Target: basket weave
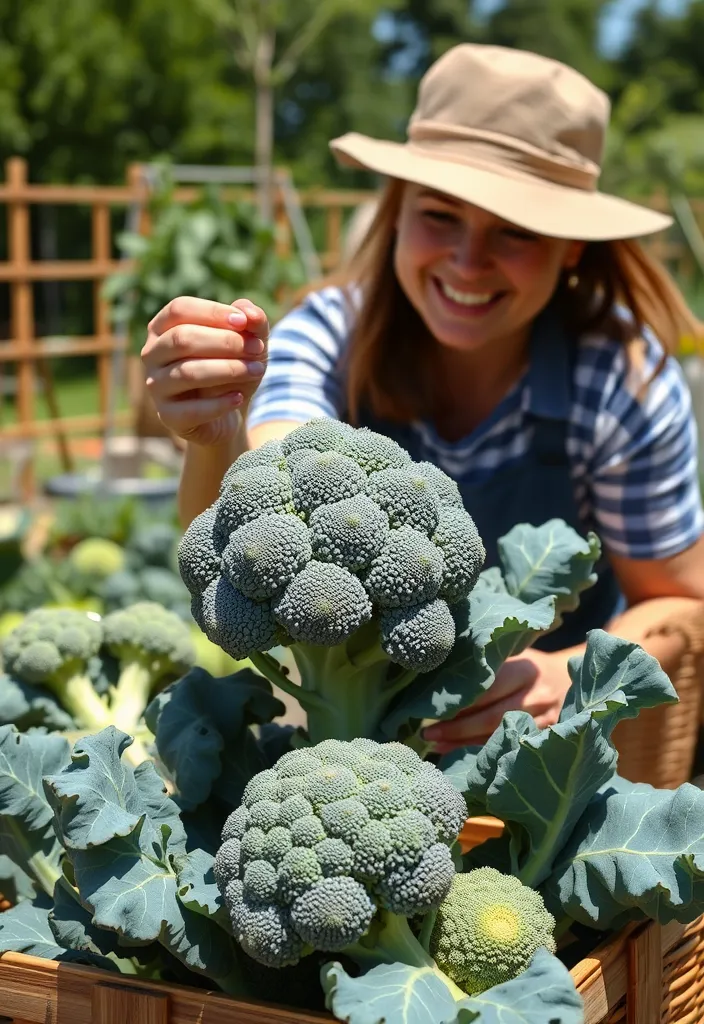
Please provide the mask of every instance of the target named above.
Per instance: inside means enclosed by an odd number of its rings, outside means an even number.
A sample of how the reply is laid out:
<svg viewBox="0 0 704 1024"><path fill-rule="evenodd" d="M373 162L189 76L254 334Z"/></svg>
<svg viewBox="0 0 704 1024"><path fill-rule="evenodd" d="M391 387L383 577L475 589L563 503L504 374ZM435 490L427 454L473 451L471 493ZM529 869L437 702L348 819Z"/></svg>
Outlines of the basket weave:
<svg viewBox="0 0 704 1024"><path fill-rule="evenodd" d="M658 788L674 789L691 778L700 721L704 686L704 610L695 609L675 619L665 619L651 634L676 637L681 641L681 652L676 670L670 673L670 677L679 697L679 703L653 708L640 712L637 718L621 722L613 732L613 741L619 753L618 773L633 782L646 782Z"/></svg>

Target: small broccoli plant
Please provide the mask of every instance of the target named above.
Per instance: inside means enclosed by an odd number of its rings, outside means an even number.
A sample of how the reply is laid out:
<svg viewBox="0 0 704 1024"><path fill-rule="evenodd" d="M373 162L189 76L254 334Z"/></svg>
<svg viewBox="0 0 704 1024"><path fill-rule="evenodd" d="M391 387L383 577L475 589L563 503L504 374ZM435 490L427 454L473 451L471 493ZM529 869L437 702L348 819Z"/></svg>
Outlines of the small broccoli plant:
<svg viewBox="0 0 704 1024"><path fill-rule="evenodd" d="M150 698L164 683L184 675L195 663L195 651L188 626L174 613L155 603L141 602L107 615L102 622L105 649L119 662L119 674L111 704L112 723L129 734L135 732Z"/></svg>
<svg viewBox="0 0 704 1024"><path fill-rule="evenodd" d="M439 967L465 992L474 995L510 980L527 969L538 949L544 947L552 953L556 950L554 917L546 910L542 896L513 876L504 874L492 867L482 867L454 876L448 894L438 908L430 939L429 950Z"/></svg>
<svg viewBox="0 0 704 1024"><path fill-rule="evenodd" d="M414 463L397 443L368 429L357 430L331 420L318 420L294 429L285 439L242 454L224 477L219 500L192 522L179 548L179 570L192 595L192 614L207 636L234 658L249 657L262 673L297 697L308 713L310 740L376 735L385 711L393 699L419 673L439 667L451 651L457 634L451 606L467 597L476 582L484 560L483 544L452 480L429 463ZM291 685L267 652L278 644L290 645L301 674L302 689Z"/></svg>
<svg viewBox="0 0 704 1024"><path fill-rule="evenodd" d="M103 641L102 627L97 617L70 609L37 609L26 616L19 625L0 642L0 653L5 671L10 679L31 686L40 686L51 693L80 728L100 730L111 722L108 704L96 690L91 679L91 661L98 655Z"/></svg>
<svg viewBox="0 0 704 1024"><path fill-rule="evenodd" d="M136 764L148 757L140 737L145 731L141 720L151 697L165 685L184 675L195 664L196 654L189 625L156 603L143 602L104 617L69 609L39 609L26 616L0 643L3 673L0 677L0 723L14 723L21 727L39 726L55 731L74 732L96 731L114 723L136 736L127 756Z"/></svg>
<svg viewBox="0 0 704 1024"><path fill-rule="evenodd" d="M428 966L432 962L410 930L407 918L436 908L449 890L455 871L450 849L467 815L464 799L440 771L403 744L383 744L361 738L347 743L334 740L284 754L272 768L255 775L243 793L243 803L227 818L215 864L215 875L231 917L234 934L247 954L271 968L294 964L314 950L343 952L366 965L399 960Z"/></svg>

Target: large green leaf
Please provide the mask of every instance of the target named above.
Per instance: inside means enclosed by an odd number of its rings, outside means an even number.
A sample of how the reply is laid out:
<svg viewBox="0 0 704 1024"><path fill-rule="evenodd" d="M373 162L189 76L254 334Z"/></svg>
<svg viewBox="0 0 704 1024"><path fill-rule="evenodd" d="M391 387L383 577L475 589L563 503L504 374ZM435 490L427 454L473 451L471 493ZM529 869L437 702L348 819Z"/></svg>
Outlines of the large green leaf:
<svg viewBox="0 0 704 1024"><path fill-rule="evenodd" d="M178 876L178 895L182 904L191 910L217 920L228 931L230 927L228 913L215 879L213 871L214 859L213 855L201 849L196 849L189 853L185 861L181 863Z"/></svg>
<svg viewBox="0 0 704 1024"><path fill-rule="evenodd" d="M185 837L176 804L166 796L163 781L159 779L151 762L144 762L137 771L120 759L132 739L111 725L97 734L84 737L75 744L71 763L61 773L44 777L44 787L55 814L55 823L66 847L71 850L86 850L103 844L120 836L128 836L138 828L145 817L149 815L150 829L167 823L172 837L171 851L175 853L185 851Z"/></svg>
<svg viewBox="0 0 704 1024"><path fill-rule="evenodd" d="M268 722L285 711L284 705L273 695L269 681L248 669L223 678L214 678L202 668L194 668L181 679L157 696L147 708L146 721L155 736L159 756L175 785L181 806L189 810L204 802L214 787L226 801L236 807L249 778L268 766L249 729L250 724Z"/></svg>
<svg viewBox="0 0 704 1024"><path fill-rule="evenodd" d="M656 789L644 784L631 784L620 778L616 786L607 785L591 801L564 847L543 890L551 909L558 917L566 915L578 921L600 928L611 928L629 918L647 917L665 923L674 920L689 923L704 911L704 792L687 783L673 791Z"/></svg>
<svg viewBox="0 0 704 1024"><path fill-rule="evenodd" d="M0 952L16 952L48 959L55 959L65 952L65 947L58 944L50 928L48 918L50 906L48 900L35 903L26 900L0 914Z"/></svg>
<svg viewBox="0 0 704 1024"><path fill-rule="evenodd" d="M511 711L478 755L467 776L467 801L471 813L478 809L507 821L513 838L514 869L525 883L534 887L548 877L554 861L594 794L616 772L617 754L609 739L616 722L636 715L640 710L671 699L672 687L656 660L634 645L595 629L589 634L584 659L571 663L572 688L559 723L547 729L538 730L529 714Z"/></svg>
<svg viewBox="0 0 704 1024"><path fill-rule="evenodd" d="M58 771L69 762L70 746L66 740L58 735L37 733L21 734L12 726L2 726L0 730L0 849L16 865L19 872L11 872L16 882L21 882L23 873L35 880L48 895L52 893L56 879L60 873L59 867L62 851L52 828L52 810L46 798L42 785L42 777L47 773Z"/></svg>
<svg viewBox="0 0 704 1024"><path fill-rule="evenodd" d="M188 968L230 985L235 961L232 940L214 920L185 906L178 897L180 866L188 864L184 832L175 803L164 795L163 784L149 761L134 770L120 760L129 738L112 726L76 745L71 766L44 781L68 853L81 905L92 913L92 925L115 932L126 946L159 942ZM190 875L197 877L197 862Z"/></svg>
<svg viewBox="0 0 704 1024"><path fill-rule="evenodd" d="M355 979L347 974L341 964L335 962L324 965L321 971L321 981L326 997L326 1006L338 1020L351 1024L449 1024L456 1019L458 1003L455 997L457 989L436 967L414 967L401 963L377 966Z"/></svg>
<svg viewBox="0 0 704 1024"><path fill-rule="evenodd" d="M596 582L597 576L593 570L601 552L600 542L594 533L589 533L585 540L561 519L552 519L538 526L518 524L497 542L508 592L529 604L549 595L555 595L555 626L559 625L565 612L575 610L579 603L579 594Z"/></svg>
<svg viewBox="0 0 704 1024"><path fill-rule="evenodd" d="M554 598L548 597L529 604L489 586L477 585L467 600L467 623L458 634L453 649L443 664L433 672L419 675L394 704L382 723L382 730L387 737L395 738L408 721L432 718L437 720L453 717L461 710L471 705L493 682L497 671L508 657L520 653L552 625L554 617Z"/></svg>
<svg viewBox="0 0 704 1024"><path fill-rule="evenodd" d="M540 949L536 954L528 969L516 978L506 983L493 987L480 995L468 998L460 1007L456 1019L456 1024L551 1024L584 1024L584 1006L568 971L561 961L546 950Z"/></svg>

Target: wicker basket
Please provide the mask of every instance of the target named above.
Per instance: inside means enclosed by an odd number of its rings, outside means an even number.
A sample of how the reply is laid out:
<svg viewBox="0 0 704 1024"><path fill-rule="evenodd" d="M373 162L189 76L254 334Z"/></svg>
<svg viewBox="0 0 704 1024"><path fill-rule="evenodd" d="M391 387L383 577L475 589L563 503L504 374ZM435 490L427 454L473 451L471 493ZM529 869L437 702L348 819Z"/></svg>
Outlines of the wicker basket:
<svg viewBox="0 0 704 1024"><path fill-rule="evenodd" d="M649 783L655 787L672 789L689 780L691 776L700 724L704 686L704 611L696 608L675 620L666 618L654 632L679 639L680 645L677 669L671 673L671 679L680 699L679 703L642 711L637 718L621 722L614 731L613 740L619 752L619 774L632 781Z"/></svg>
<svg viewBox="0 0 704 1024"><path fill-rule="evenodd" d="M321 1024L332 1020L324 1014L301 1013L272 1005L238 1001L200 989L144 982L98 970L8 953L0 957L0 1017L13 1024L158 1024ZM585 1005L585 1024L700 1024L704 1018L704 916L687 927L675 924L665 927L649 924L620 932L578 963L571 972Z"/></svg>

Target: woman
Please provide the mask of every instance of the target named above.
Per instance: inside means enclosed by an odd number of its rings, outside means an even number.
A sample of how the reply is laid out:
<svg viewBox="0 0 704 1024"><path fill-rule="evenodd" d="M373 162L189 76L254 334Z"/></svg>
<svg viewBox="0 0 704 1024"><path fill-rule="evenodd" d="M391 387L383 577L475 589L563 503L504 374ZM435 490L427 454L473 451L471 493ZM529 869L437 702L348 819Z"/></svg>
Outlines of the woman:
<svg viewBox="0 0 704 1024"><path fill-rule="evenodd" d="M277 324L269 340L265 313L243 298L229 307L185 297L168 304L152 321L142 358L162 422L188 441L180 498L185 523L215 499L220 478L237 454L318 415L336 416L389 433L417 458L434 462L456 479L493 562L497 541L514 523L562 518L582 532L594 528L605 547L598 582L544 650L533 649L507 662L488 693L469 712L426 730L440 751L485 739L508 709L525 708L542 726L555 722L569 684L567 658L580 651L586 630L598 625L643 644L667 668L675 653L672 638L647 635L652 625L704 598L704 518L699 497L695 433L688 394L675 360L668 356L682 332L698 328L673 283L632 240L667 227L669 218L596 191L608 107L608 98L574 70L534 54L478 45L461 45L447 52L425 75L404 145L349 134L331 144L340 159L388 177L374 221L348 267Z"/></svg>

